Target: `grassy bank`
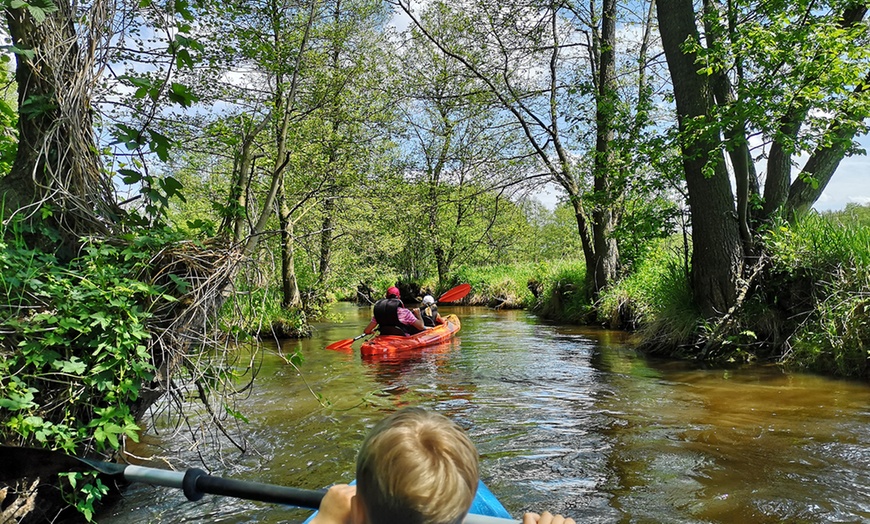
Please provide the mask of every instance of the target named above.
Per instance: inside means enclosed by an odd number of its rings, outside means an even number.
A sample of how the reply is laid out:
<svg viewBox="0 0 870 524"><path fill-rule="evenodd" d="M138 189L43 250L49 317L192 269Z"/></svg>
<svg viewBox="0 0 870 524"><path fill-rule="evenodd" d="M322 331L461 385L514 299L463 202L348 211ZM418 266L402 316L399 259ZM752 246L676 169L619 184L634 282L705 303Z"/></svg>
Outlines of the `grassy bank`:
<svg viewBox="0 0 870 524"><path fill-rule="evenodd" d="M843 376L870 378L870 232L870 228L845 212L821 216L813 213L794 224L781 224L771 227L763 239L767 266L750 288L746 298L735 313L734 322L720 335L722 344L716 353L706 354L705 342L712 336L713 326L708 325L693 307L682 250L678 240L664 241L655 254L642 261L635 272L603 293L598 310L599 317L612 326L638 330L644 351L679 357L700 357L717 360L778 362L790 368Z"/></svg>
<svg viewBox="0 0 870 524"><path fill-rule="evenodd" d="M752 285L727 330L715 332L721 344L715 352L706 353L706 343L714 334L716 327L707 323L693 306L684 246L681 238L663 239L631 273L604 292L595 306L593 320L600 325L637 331L643 351L666 356L736 362L775 362L796 369L850 377L870 378L870 222L844 212L825 215L812 214L793 224L776 224L763 238L768 265ZM593 307L582 294L585 270L581 260L522 265L463 268L455 274L457 281L470 282L474 289L468 303L493 307L523 307L555 321L588 324Z"/></svg>

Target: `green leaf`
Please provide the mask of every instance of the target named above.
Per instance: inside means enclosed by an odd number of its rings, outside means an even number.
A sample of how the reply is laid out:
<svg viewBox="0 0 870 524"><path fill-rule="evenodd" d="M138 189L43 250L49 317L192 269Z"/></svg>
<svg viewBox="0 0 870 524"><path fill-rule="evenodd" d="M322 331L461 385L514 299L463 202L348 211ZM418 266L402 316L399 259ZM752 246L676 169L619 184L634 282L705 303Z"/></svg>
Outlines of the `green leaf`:
<svg viewBox="0 0 870 524"><path fill-rule="evenodd" d="M47 17L47 13L41 8L31 5L29 5L27 9L31 16L37 24L41 24L45 21Z"/></svg>
<svg viewBox="0 0 870 524"><path fill-rule="evenodd" d="M160 180L160 184L166 196L170 198L176 196L180 198L183 202L184 200L183 196L180 191L183 189L183 185L176 179L170 176L168 176Z"/></svg>
<svg viewBox="0 0 870 524"><path fill-rule="evenodd" d="M37 55L33 51L33 49L27 49L23 47L19 47L16 45L7 45L3 46L0 46L0 48L11 52L28 59L28 60L32 60Z"/></svg>
<svg viewBox="0 0 870 524"><path fill-rule="evenodd" d="M61 364L61 372L70 374L79 375L83 375L87 368L86 364L77 357L73 356L67 361L61 361L53 363L56 367Z"/></svg>
<svg viewBox="0 0 870 524"><path fill-rule="evenodd" d="M180 69L187 67L193 68L193 60L189 52L185 49L180 49L176 55L176 66Z"/></svg>
<svg viewBox="0 0 870 524"><path fill-rule="evenodd" d="M190 87L177 83L172 83L168 95L169 99L185 107L189 107L196 102L200 99L188 88Z"/></svg>
<svg viewBox="0 0 870 524"><path fill-rule="evenodd" d="M177 276L176 274L170 273L169 276L171 280L175 283L180 293L184 294L188 292L190 288L190 284L186 281Z"/></svg>
<svg viewBox="0 0 870 524"><path fill-rule="evenodd" d="M153 130L149 130L151 141L149 145L152 151L157 154L158 158L163 161L167 161L169 158L169 150L171 146L171 140L166 136Z"/></svg>
<svg viewBox="0 0 870 524"><path fill-rule="evenodd" d="M125 184L134 184L139 182L143 179L143 175L139 172L135 170L125 169L118 169L118 174L122 175L122 179Z"/></svg>

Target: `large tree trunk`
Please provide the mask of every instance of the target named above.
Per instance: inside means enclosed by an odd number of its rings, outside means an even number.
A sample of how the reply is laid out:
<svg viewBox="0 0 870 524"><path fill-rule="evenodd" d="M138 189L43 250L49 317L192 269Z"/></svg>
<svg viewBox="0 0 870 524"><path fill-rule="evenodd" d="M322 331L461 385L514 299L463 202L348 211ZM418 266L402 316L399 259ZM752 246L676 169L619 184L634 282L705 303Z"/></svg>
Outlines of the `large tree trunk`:
<svg viewBox="0 0 870 524"><path fill-rule="evenodd" d="M69 2L57 2L57 10L38 24L26 8L5 10L9 34L16 47L32 51L32 56L16 53L19 113L19 145L16 158L10 173L0 181L0 195L5 199L4 207L7 212L18 212L23 216L35 215L36 209L49 204L53 211L49 220L62 232L62 247L73 252L79 238L94 232L104 233L116 217L117 210L110 182L104 174L98 158L89 98L95 81L93 49L79 47L75 25L78 14ZM90 38L99 39L100 20L93 20ZM108 12L105 8L93 12Z"/></svg>
<svg viewBox="0 0 870 524"><path fill-rule="evenodd" d="M717 136L713 134L696 134L690 137L686 133L687 125L694 119L709 117L713 103L710 87L705 78L696 73L696 55L682 51L682 44L691 38L698 42L699 36L696 28L692 0L657 0L658 18L663 45L672 79L682 139L683 165L691 208L693 245L692 260L692 282L694 299L702 314L709 319L726 313L734 303L737 295L737 282L741 272L743 253L738 227L733 195L722 153L709 153L720 150L717 146ZM705 176L706 167L712 168L712 176Z"/></svg>
<svg viewBox="0 0 870 524"><path fill-rule="evenodd" d="M749 222L749 205L750 195L759 195L759 186L751 155L746 129L745 117L739 116L723 129L726 146L733 168L736 191L736 208L739 230L746 249L753 245ZM727 108L735 105L738 101L730 79L723 69L713 74L710 82L716 102L720 107ZM717 28L722 25L712 22L722 16L719 5L714 0L704 0L705 28L708 48L716 48L724 37ZM729 27L734 30L735 18L732 13L728 13ZM738 74L738 83L742 78L742 66L739 59L736 67Z"/></svg>

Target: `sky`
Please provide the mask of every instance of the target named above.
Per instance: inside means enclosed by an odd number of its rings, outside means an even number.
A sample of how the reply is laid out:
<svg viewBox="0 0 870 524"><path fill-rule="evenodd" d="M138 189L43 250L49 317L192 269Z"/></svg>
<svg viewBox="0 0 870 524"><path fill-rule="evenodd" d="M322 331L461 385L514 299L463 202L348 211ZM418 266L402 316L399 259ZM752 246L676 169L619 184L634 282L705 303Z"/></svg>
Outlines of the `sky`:
<svg viewBox="0 0 870 524"><path fill-rule="evenodd" d="M850 203L862 205L870 204L870 155L870 135L859 136L857 141L866 153L843 158L834 175L813 207L818 211L835 211L844 209ZM562 195L561 189L550 184L534 196L549 209L554 209ZM806 161L806 157L797 158L798 165L793 169L793 179ZM756 166L759 174L763 175L765 167L763 162Z"/></svg>

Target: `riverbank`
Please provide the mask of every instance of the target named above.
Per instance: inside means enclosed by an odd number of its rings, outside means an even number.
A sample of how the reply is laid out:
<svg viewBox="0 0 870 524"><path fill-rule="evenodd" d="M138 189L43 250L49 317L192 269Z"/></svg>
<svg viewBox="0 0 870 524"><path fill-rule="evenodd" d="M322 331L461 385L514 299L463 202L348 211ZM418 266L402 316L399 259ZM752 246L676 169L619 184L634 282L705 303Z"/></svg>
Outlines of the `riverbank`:
<svg viewBox="0 0 870 524"><path fill-rule="evenodd" d="M807 216L793 224L781 223L769 227L756 246L757 254L747 269L736 306L723 317L709 322L694 308L688 275L690 247L679 236L661 240L633 270L604 292L593 305L584 292L585 268L582 261L555 261L530 264L461 268L454 274L454 281L471 283L473 291L464 302L469 305L526 309L552 321L581 325L595 325L637 333L640 349L651 355L719 362L750 362L775 363L786 368L870 380L870 310L867 291L870 287L870 226L863 224L863 216L847 212Z"/></svg>

